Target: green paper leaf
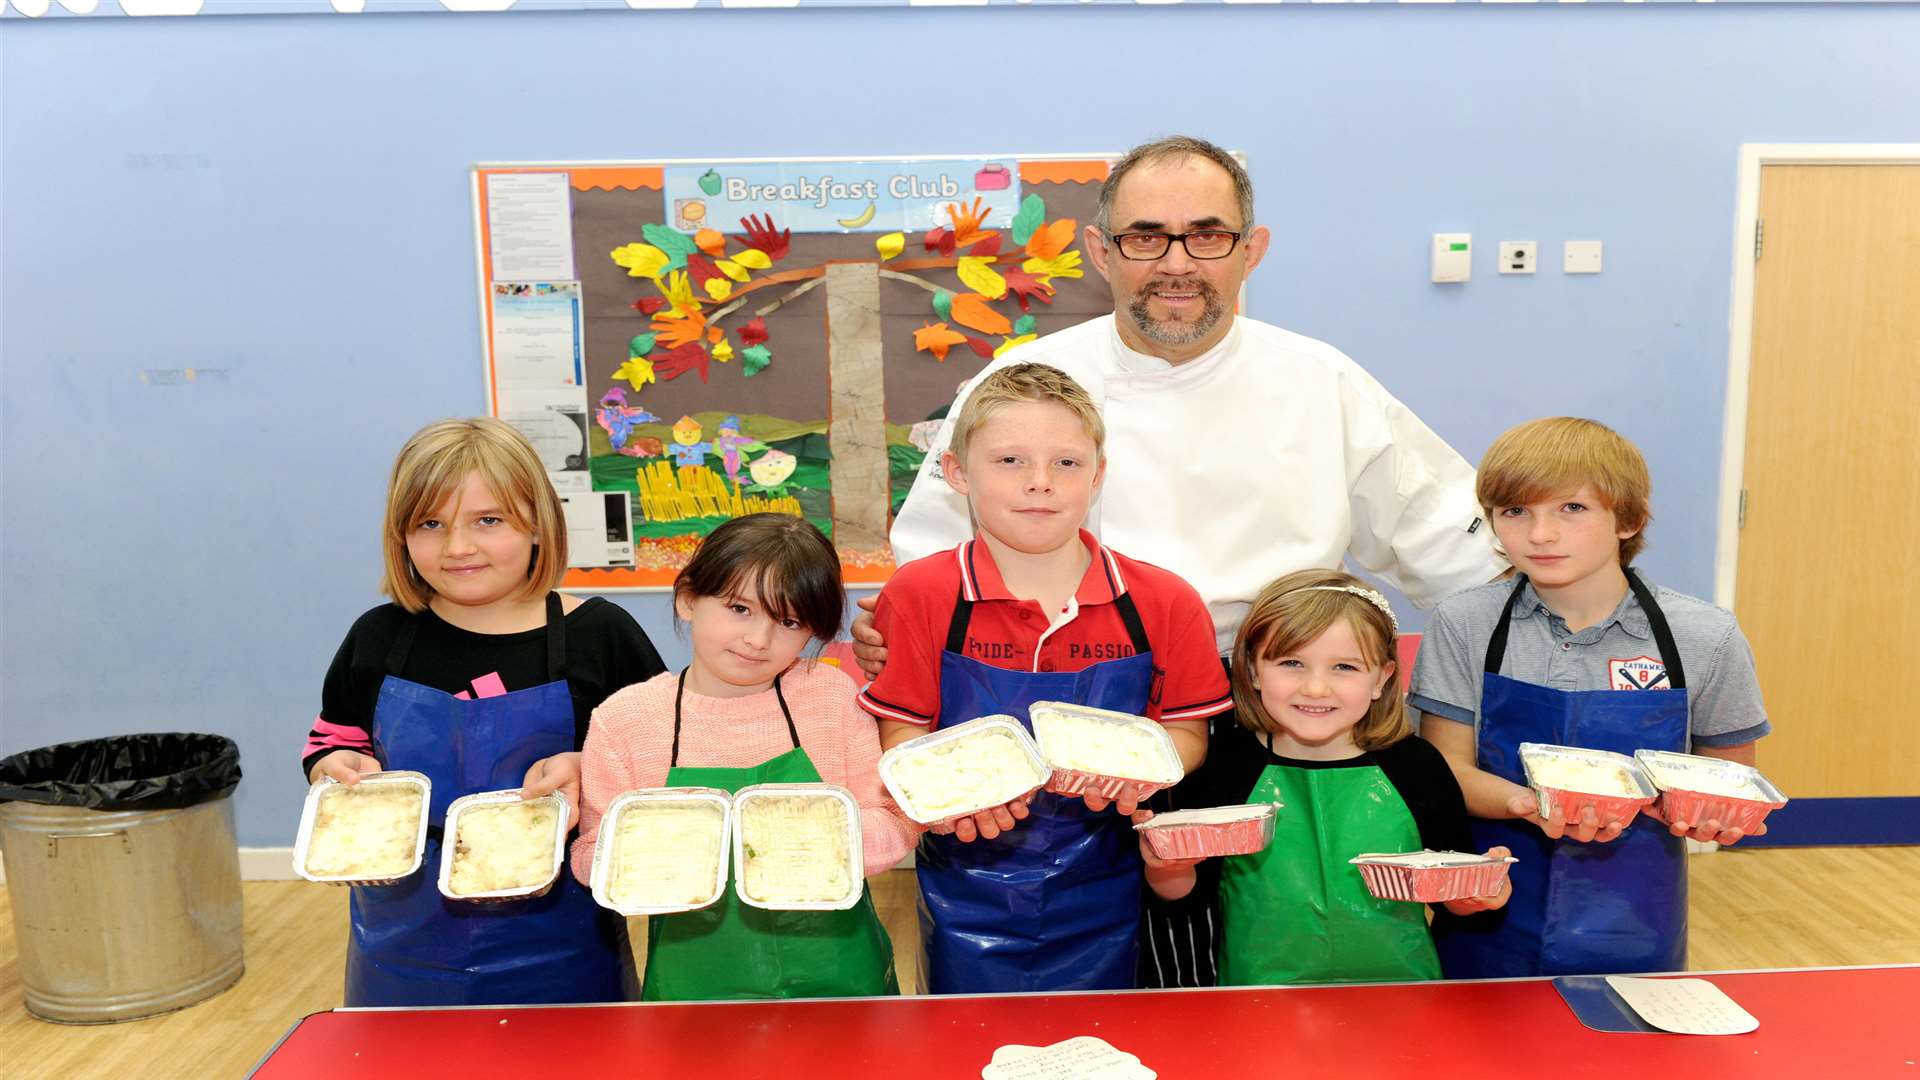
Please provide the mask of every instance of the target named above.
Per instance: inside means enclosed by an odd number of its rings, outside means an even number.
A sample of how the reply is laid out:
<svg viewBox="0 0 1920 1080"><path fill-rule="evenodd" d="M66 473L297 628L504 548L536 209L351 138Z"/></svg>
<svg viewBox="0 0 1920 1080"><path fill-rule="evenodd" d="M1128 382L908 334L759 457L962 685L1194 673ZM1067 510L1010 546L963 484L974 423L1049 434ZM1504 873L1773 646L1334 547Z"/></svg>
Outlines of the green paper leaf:
<svg viewBox="0 0 1920 1080"><path fill-rule="evenodd" d="M643 225L642 232L648 243L660 249L669 256L668 269L680 269L686 267L686 257L697 250L697 246L691 237L660 224L649 223Z"/></svg>
<svg viewBox="0 0 1920 1080"><path fill-rule="evenodd" d="M950 321L953 296L951 292L943 289L934 294L931 307L942 321Z"/></svg>
<svg viewBox="0 0 1920 1080"><path fill-rule="evenodd" d="M1029 194L1022 202L1020 207L1012 222L1012 234L1014 242L1018 245L1024 246L1039 227L1044 223L1046 210L1044 201L1038 194Z"/></svg>
<svg viewBox="0 0 1920 1080"><path fill-rule="evenodd" d="M1034 315L1028 314L1021 317L1013 323L1013 334L1017 337L1035 333L1036 321Z"/></svg>
<svg viewBox="0 0 1920 1080"><path fill-rule="evenodd" d="M630 357L645 357L653 351L656 335L652 333L639 334L630 340Z"/></svg>
<svg viewBox="0 0 1920 1080"><path fill-rule="evenodd" d="M740 351L744 376L749 377L755 375L765 368L771 361L770 350L763 344L746 347Z"/></svg>

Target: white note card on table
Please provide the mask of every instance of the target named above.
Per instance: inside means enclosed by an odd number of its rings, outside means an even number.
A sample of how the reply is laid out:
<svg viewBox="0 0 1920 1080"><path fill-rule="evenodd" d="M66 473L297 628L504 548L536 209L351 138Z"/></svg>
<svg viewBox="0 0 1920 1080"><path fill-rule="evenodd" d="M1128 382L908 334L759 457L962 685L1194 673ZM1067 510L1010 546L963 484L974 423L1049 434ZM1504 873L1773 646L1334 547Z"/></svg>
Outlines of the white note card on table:
<svg viewBox="0 0 1920 1080"><path fill-rule="evenodd" d="M1759 1021L1708 980L1695 978L1655 979L1609 976L1606 982L1644 1021L1662 1030L1678 1034L1711 1035L1743 1034L1758 1029Z"/></svg>
<svg viewBox="0 0 1920 1080"><path fill-rule="evenodd" d="M981 1073L982 1080L1157 1080L1157 1073L1143 1065L1137 1056L1118 1050L1097 1036L1079 1036L1044 1047L1037 1047L1014 1044L999 1047Z"/></svg>

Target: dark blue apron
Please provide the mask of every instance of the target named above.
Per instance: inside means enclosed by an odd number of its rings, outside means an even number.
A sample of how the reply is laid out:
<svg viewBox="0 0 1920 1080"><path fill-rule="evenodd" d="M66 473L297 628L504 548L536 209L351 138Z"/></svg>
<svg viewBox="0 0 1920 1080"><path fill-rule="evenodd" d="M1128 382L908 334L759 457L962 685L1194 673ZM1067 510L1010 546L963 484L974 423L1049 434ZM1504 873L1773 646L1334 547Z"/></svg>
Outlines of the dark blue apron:
<svg viewBox="0 0 1920 1080"><path fill-rule="evenodd" d="M1464 919L1438 910L1433 929L1445 976L1459 978L1677 971L1686 967L1687 895L1683 840L1652 819L1639 818L1616 839L1606 843L1548 839L1535 824L1515 819L1471 821L1477 851L1504 844L1520 860L1510 868L1513 892L1505 908ZM1628 754L1639 748L1685 752L1689 744L1688 700L1681 658L1661 608L1631 568L1625 576L1651 626L1670 689L1562 691L1500 676L1513 609L1527 581L1518 581L1487 647L1478 742L1479 767L1516 783L1526 783L1517 748L1522 741L1582 747Z"/></svg>
<svg viewBox="0 0 1920 1080"><path fill-rule="evenodd" d="M347 1006L451 1005L624 1001L637 985L623 919L599 906L564 866L557 882L545 896L525 901L481 903L446 900L438 890L441 837L447 807L455 798L479 792L520 787L528 768L538 760L575 749L575 712L565 672L565 622L558 594L548 595L546 628L548 684L469 701L401 678L420 618L408 619L390 649L373 719L372 737L387 767L425 772L432 784L429 836L422 870L392 886L357 886L352 892L345 1000Z"/></svg>
<svg viewBox="0 0 1920 1080"><path fill-rule="evenodd" d="M921 894L920 917L928 989L935 994L1113 989L1133 988L1144 871L1131 821L1114 812L1091 813L1080 798L1041 792L1033 797L1028 818L994 839L965 843L952 836L924 835L915 858ZM1032 729L1026 710L1035 700L1065 701L1137 714L1147 711L1154 688L1154 665L1144 628L1128 593L1113 601L1129 632L1136 654L1073 672L1031 672L996 668L963 655L972 606L963 594L956 603L941 664L941 719L956 724L985 715L1010 714Z"/></svg>

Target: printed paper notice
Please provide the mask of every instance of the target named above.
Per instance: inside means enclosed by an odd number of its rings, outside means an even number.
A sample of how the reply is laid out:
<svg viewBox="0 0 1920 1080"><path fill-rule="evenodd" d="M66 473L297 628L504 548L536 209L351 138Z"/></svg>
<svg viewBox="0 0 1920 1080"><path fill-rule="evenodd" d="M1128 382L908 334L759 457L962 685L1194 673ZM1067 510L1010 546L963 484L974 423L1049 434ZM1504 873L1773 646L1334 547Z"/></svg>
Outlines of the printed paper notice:
<svg viewBox="0 0 1920 1080"><path fill-rule="evenodd" d="M492 281L541 281L575 278L572 237L569 174L562 172L542 173L496 173L486 176Z"/></svg>
<svg viewBox="0 0 1920 1080"><path fill-rule="evenodd" d="M1700 1035L1720 1035L1743 1034L1757 1029L1760 1022L1707 979L1654 979L1608 976L1606 982L1644 1021L1667 1032Z"/></svg>
<svg viewBox="0 0 1920 1080"><path fill-rule="evenodd" d="M509 413L500 417L522 433L534 447L556 491L563 493L588 491L592 487L587 429L588 418L584 410L551 409L543 412Z"/></svg>
<svg viewBox="0 0 1920 1080"><path fill-rule="evenodd" d="M1143 1065L1137 1056L1118 1050L1098 1037L1080 1036L1044 1047L1009 1045L998 1048L981 1074L982 1080L1156 1080L1158 1074Z"/></svg>
<svg viewBox="0 0 1920 1080"><path fill-rule="evenodd" d="M581 492L561 495L568 533L569 567L632 566L634 559L629 492Z"/></svg>
<svg viewBox="0 0 1920 1080"><path fill-rule="evenodd" d="M584 381L584 334L580 283L574 281L492 284L491 293L493 324L493 362L496 382L503 392L511 388L581 387Z"/></svg>

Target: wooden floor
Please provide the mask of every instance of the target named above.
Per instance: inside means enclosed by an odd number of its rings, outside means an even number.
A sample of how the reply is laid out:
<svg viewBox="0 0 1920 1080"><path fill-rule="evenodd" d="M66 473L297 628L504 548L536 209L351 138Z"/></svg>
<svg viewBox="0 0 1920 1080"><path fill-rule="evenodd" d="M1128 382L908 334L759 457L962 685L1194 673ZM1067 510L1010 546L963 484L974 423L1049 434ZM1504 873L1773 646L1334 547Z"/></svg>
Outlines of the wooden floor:
<svg viewBox="0 0 1920 1080"><path fill-rule="evenodd" d="M0 891L0 1071L11 1080L44 1077L227 1077L244 1075L299 1017L340 1005L347 891L303 882L253 882L245 885L247 973L235 987L190 1009L143 1021L94 1027L61 1026L35 1020L24 1011L10 904ZM1692 967L1697 970L1920 962L1920 903L1911 892L1920 878L1920 847L1726 851L1691 858ZM873 880L876 903L896 942L902 986L915 985L913 880L909 871L895 871Z"/></svg>

